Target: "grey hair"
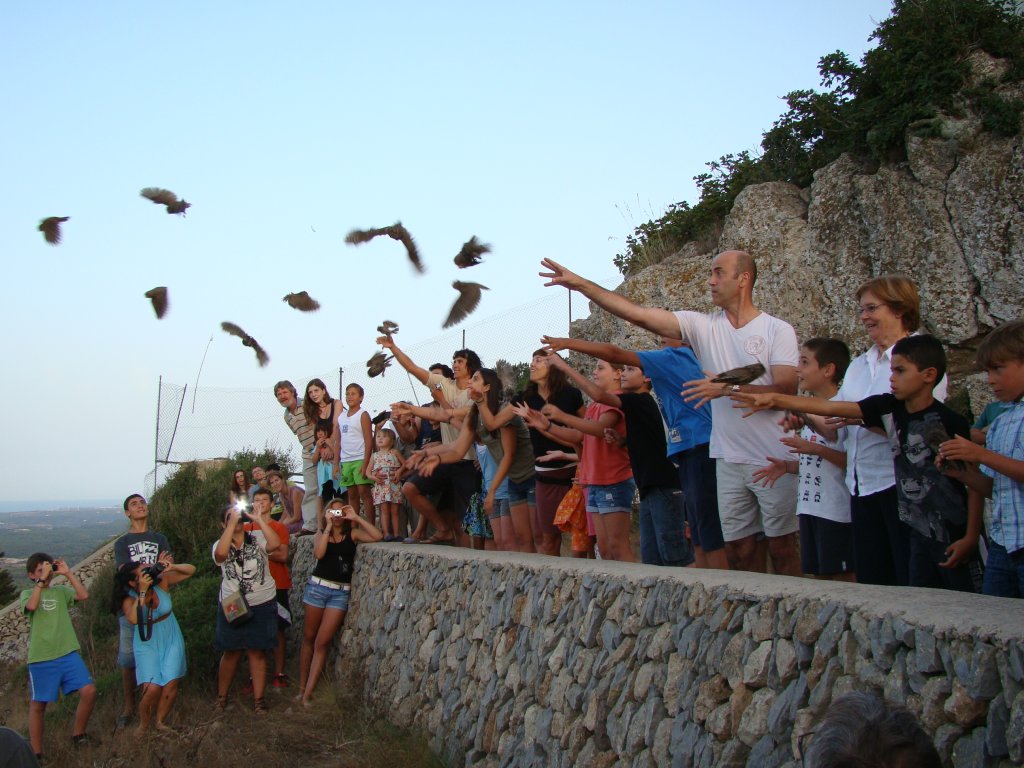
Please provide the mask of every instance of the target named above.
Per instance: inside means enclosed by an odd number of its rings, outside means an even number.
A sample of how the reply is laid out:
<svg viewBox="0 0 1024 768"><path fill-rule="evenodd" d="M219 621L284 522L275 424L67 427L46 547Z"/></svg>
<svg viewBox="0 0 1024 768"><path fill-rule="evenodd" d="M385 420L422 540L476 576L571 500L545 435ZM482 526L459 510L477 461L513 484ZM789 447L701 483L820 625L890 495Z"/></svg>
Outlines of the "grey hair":
<svg viewBox="0 0 1024 768"><path fill-rule="evenodd" d="M806 749L806 765L812 768L941 768L941 762L936 748L913 714L904 707L886 702L874 693L850 692L837 698L820 721Z"/></svg>

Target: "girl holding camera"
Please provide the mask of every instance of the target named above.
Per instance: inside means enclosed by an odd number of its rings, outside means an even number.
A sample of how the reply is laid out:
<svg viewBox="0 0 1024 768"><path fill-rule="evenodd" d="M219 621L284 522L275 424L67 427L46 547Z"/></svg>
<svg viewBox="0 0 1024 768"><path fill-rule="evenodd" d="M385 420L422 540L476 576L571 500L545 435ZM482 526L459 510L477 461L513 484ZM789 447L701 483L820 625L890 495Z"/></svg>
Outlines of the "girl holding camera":
<svg viewBox="0 0 1024 768"><path fill-rule="evenodd" d="M139 734L146 733L156 708L156 730L170 730L165 721L178 694L178 682L186 673L186 661L184 641L180 628L172 611L173 603L168 591L171 586L186 580L195 574L195 566L188 564L175 564L167 551L161 553L156 566L130 562L119 569L118 580L123 589L122 612L128 622L134 626L133 641L136 682L144 688L139 708Z"/></svg>
<svg viewBox="0 0 1024 768"><path fill-rule="evenodd" d="M303 638L300 656L300 692L296 698L308 706L316 685L323 671L330 646L347 613L357 544L382 541L383 534L374 524L359 516L353 507L335 499L326 506L324 525L317 533L314 540L314 553L317 563L307 583L303 598L305 613Z"/></svg>

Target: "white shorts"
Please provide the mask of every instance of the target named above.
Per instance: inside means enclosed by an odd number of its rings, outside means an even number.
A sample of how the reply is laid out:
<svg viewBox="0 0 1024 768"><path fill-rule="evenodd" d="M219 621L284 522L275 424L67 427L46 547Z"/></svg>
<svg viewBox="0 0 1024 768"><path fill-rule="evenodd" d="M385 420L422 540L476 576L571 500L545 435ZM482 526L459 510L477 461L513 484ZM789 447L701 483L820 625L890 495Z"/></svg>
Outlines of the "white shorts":
<svg viewBox="0 0 1024 768"><path fill-rule="evenodd" d="M735 541L760 533L768 537L778 537L797 532L799 527L796 511L798 477L794 474L787 474L779 478L773 487L767 488L752 479L752 474L760 468L756 465L732 463L716 458L717 492L723 537L726 542Z"/></svg>

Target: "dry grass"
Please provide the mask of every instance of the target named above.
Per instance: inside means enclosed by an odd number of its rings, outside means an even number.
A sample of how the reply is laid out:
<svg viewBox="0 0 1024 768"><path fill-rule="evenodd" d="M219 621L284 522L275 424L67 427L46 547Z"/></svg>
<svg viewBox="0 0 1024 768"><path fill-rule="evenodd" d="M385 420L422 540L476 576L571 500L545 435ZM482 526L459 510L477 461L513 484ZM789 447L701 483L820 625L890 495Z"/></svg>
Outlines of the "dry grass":
<svg viewBox="0 0 1024 768"><path fill-rule="evenodd" d="M44 736L45 765L72 768L163 768L170 766L258 765L262 768L305 765L371 768L398 766L439 768L445 764L431 752L424 737L398 729L368 710L360 697L361 681L345 684L325 678L313 707L307 709L292 700L296 687L278 689L268 686L266 697L270 713L264 717L254 716L251 697L240 694L246 665L241 665L226 713L215 715L213 686L197 682L189 671L171 717L174 733L136 734L137 721L115 734L114 725L120 710L120 672L109 658L90 665L100 696L87 730L95 743L79 748L71 747L70 735L76 696L48 708ZM27 735L27 672L24 666L0 670L0 723Z"/></svg>

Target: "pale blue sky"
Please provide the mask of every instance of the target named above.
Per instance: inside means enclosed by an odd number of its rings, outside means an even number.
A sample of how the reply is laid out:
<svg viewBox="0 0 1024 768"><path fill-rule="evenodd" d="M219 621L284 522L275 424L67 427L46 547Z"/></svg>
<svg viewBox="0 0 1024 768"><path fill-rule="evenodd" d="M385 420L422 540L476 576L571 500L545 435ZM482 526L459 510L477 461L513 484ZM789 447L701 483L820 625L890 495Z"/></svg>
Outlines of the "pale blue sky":
<svg viewBox="0 0 1024 768"><path fill-rule="evenodd" d="M757 147L761 134L785 108L780 97L791 90L818 86L817 60L837 48L859 60L875 25L889 14L888 2L807 2L772 3L613 2L384 4L227 2L127 3L6 3L0 8L3 180L0 184L0 248L6 272L0 290L4 369L0 394L9 406L0 456L9 478L0 499L120 498L141 485L152 464L157 378L192 386L209 336L214 335L200 386L268 390L275 380L323 375L336 395L338 366L370 357L377 324L387 316L403 326L398 341L432 360L431 339L450 351L452 335L438 340L457 278L482 282L492 288L465 327L522 336L505 357L522 355L548 327L510 328L496 316L551 295L537 276L538 259L549 255L612 287L617 283L612 258L633 226L680 200L695 200L692 177L719 155ZM349 229L388 225L400 218L418 240L428 271L420 278L411 271L398 244L385 239L356 249L342 243ZM165 186L194 203L186 218L173 217L137 195L144 186ZM495 247L483 265L458 274L450 259L472 233ZM250 351L218 330L222 319L238 323L268 348L271 364L260 370ZM283 294L304 288L325 305L317 315L301 315L280 302ZM158 323L141 293L158 284L171 288L171 312ZM69 214L61 246L49 247L35 228L41 218ZM467 330L467 343L493 351L501 339L476 340ZM368 385L368 403L378 408L391 396L373 390Z"/></svg>

